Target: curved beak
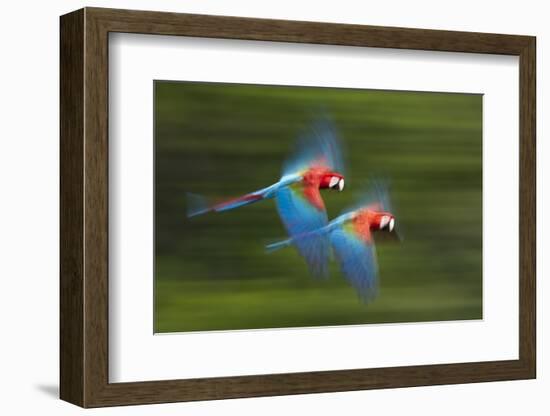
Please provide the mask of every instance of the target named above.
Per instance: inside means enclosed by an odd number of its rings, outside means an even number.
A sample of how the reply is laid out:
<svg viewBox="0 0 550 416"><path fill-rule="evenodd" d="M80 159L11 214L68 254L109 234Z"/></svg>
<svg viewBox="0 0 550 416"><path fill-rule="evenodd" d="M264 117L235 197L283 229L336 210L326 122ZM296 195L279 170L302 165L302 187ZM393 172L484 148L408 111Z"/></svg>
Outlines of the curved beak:
<svg viewBox="0 0 550 416"><path fill-rule="evenodd" d="M329 188L341 191L344 189L344 179L336 176L333 176L330 180L329 184Z"/></svg>

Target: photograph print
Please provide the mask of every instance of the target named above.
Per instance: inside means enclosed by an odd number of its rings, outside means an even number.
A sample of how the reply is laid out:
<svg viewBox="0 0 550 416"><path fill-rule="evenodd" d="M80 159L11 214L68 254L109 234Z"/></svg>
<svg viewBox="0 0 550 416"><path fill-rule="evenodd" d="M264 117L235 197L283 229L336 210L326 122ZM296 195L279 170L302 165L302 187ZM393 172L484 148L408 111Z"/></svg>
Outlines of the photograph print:
<svg viewBox="0 0 550 416"><path fill-rule="evenodd" d="M155 214L154 333L311 327L482 319L482 94L474 94L195 82L154 80L154 144L155 148L154 209Z"/></svg>

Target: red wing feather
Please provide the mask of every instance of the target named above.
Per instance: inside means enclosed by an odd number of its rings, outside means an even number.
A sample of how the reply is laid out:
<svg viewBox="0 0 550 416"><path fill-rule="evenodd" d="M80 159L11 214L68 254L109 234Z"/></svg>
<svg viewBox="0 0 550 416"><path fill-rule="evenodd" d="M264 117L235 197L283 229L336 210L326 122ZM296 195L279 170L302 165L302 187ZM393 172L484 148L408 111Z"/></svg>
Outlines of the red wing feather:
<svg viewBox="0 0 550 416"><path fill-rule="evenodd" d="M360 211L355 217L352 221L353 227L353 231L357 236L359 238L368 244L372 244L372 234L370 229L371 225L371 216L370 212L365 210L366 211Z"/></svg>
<svg viewBox="0 0 550 416"><path fill-rule="evenodd" d="M321 195L318 187L313 185L306 185L305 183L301 191L302 191L303 195L308 202L313 206L320 211L325 211L325 207L324 202Z"/></svg>

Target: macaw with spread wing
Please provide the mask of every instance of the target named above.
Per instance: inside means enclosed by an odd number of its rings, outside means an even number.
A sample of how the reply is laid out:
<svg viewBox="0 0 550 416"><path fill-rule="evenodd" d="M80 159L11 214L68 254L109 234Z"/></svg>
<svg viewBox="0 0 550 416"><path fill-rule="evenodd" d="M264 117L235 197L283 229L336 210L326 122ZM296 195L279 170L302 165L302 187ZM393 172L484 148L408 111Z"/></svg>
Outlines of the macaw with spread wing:
<svg viewBox="0 0 550 416"><path fill-rule="evenodd" d="M289 239L266 246L269 251L292 245L300 246L302 240L309 240L318 245L318 250L322 252L326 249L324 245L330 244L343 273L349 282L356 290L360 299L366 303L375 298L377 294L378 282L378 270L374 240L374 234L380 232L395 232L395 218L391 211L387 189L378 183L356 207L346 212L319 229L299 235L294 235ZM320 261L327 261L328 257L319 256Z"/></svg>
<svg viewBox="0 0 550 416"><path fill-rule="evenodd" d="M281 178L273 185L231 200L209 205L203 197L188 193L188 216L191 217L209 212L220 212L230 210L266 199L275 198L279 214L289 235L293 236L302 235L327 225L328 219L320 189L329 189L341 191L344 189L343 162L338 136L332 123L328 119L324 118L314 123L304 136L299 140L297 148L293 155L284 163ZM324 240L312 236L295 241L295 245L300 253L306 260L314 274L318 276L326 276L328 272L327 266L330 247Z"/></svg>

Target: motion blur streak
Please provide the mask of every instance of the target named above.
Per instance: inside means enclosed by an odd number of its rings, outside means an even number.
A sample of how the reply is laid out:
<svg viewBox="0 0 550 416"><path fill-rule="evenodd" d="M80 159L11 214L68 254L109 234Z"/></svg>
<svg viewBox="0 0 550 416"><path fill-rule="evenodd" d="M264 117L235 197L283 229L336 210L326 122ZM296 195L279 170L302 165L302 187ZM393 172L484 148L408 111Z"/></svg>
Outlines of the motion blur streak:
<svg viewBox="0 0 550 416"><path fill-rule="evenodd" d="M480 319L482 311L482 95L221 84L156 81L155 91L155 332L166 332L428 321ZM272 199L227 212L186 218L186 191L227 199L264 187L280 176L281 162L292 151L297 133L307 127L313 115L320 111L329 113L338 129L347 163L345 192L324 192L323 197L329 218L334 218L354 203L354 189L359 188L374 174L391 180L392 201L398 209L397 220L405 237L402 243L376 242L378 265L383 272L377 299L367 305L358 301L353 289L343 278L337 262L331 262L328 280L311 279L306 263L295 250L282 250L266 256L264 245L287 237Z"/></svg>

